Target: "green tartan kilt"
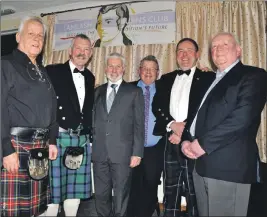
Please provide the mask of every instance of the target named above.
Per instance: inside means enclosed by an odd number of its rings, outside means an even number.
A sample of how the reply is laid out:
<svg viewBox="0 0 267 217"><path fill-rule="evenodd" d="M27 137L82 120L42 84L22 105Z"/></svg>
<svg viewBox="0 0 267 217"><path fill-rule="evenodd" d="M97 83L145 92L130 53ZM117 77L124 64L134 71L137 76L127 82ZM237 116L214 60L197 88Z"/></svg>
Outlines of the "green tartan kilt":
<svg viewBox="0 0 267 217"><path fill-rule="evenodd" d="M57 204L62 202L67 199L85 199L91 197L91 150L89 140L89 135L72 136L67 133L59 133L57 140L58 155L57 160L51 161L50 168L50 176L51 198L51 202ZM81 146L84 147L84 154L83 161L80 168L76 170L71 170L65 167L63 163L63 158L65 150L68 146L75 147Z"/></svg>

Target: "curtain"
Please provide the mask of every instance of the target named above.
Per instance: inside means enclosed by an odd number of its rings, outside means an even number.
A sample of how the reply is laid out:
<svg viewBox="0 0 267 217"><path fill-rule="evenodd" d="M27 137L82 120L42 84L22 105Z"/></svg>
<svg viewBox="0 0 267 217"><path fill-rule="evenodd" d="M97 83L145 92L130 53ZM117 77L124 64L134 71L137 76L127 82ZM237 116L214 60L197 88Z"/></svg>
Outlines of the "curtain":
<svg viewBox="0 0 267 217"><path fill-rule="evenodd" d="M220 1L218 2L176 2L176 42L185 37L193 38L199 44L201 55L198 64L199 67L208 66L206 67L214 68L211 62L209 48L209 44L212 36L219 32L225 31L230 32L236 35L243 50L241 61L245 64L252 65L266 69L267 68L266 33L266 2L262 1ZM104 73L105 63L105 57L112 52L118 52L125 56L126 60L126 69L124 78L127 82L139 79L138 71L140 60L147 55L151 54L157 57L160 65L160 75L173 71L176 67L176 56L175 52L176 44L150 44L148 45L118 46L94 48L92 59L88 67L94 74L96 78L96 86L100 85L106 82ZM52 50L55 15L51 15L47 17L48 29L44 54L44 64L63 63L69 59L68 50L56 51ZM260 158L262 162L267 162L267 139L266 135L267 131L267 111L266 106L261 116L261 124L258 132L257 141L259 146Z"/></svg>

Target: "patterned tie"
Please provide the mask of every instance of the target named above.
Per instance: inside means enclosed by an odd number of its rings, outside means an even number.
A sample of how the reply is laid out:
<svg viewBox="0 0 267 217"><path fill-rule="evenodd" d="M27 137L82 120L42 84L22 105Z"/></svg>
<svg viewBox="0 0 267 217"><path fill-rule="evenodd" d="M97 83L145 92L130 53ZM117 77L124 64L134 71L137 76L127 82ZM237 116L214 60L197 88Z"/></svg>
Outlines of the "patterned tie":
<svg viewBox="0 0 267 217"><path fill-rule="evenodd" d="M146 89L144 98L145 100L145 144L147 144L148 130L148 126L149 114L150 98L150 88L149 86L145 86L145 90Z"/></svg>
<svg viewBox="0 0 267 217"><path fill-rule="evenodd" d="M112 91L111 92L108 97L107 102L107 109L108 113L109 113L113 102L116 95L116 87L119 85L115 84L111 84Z"/></svg>

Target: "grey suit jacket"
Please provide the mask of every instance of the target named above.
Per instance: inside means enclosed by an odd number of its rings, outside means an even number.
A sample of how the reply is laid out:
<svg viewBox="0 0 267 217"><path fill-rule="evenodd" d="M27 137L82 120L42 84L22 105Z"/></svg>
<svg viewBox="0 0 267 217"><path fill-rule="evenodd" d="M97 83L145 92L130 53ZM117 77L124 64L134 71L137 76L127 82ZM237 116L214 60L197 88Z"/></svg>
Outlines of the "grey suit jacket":
<svg viewBox="0 0 267 217"><path fill-rule="evenodd" d="M106 103L107 83L97 88L95 92L95 101L93 111L93 133L92 156L92 160L100 162L108 159L114 163L130 163L131 156L136 156L143 157L144 141L144 99L142 89L133 85L123 81L119 88L109 113L107 113Z"/></svg>

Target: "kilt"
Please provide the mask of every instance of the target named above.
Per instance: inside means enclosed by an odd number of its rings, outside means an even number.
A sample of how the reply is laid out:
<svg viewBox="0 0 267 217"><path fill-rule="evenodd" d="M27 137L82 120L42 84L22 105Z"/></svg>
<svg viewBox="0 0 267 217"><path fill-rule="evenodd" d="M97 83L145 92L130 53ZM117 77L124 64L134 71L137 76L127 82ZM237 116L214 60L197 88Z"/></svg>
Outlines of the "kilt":
<svg viewBox="0 0 267 217"><path fill-rule="evenodd" d="M198 215L197 205L192 173L191 166L190 164L194 163L183 155L181 151L177 145L171 144L166 138L166 143L164 155L164 217L178 217L182 216L181 207L180 208L181 201L181 197L184 196L186 197L187 206L186 209L188 216L193 217Z"/></svg>
<svg viewBox="0 0 267 217"><path fill-rule="evenodd" d="M62 202L67 199L85 199L91 197L91 150L89 142L89 135L72 136L66 133L59 132L57 140L58 156L56 160L50 162L50 176L51 198L51 203L58 204ZM79 169L75 170L71 170L66 168L63 163L63 158L65 150L68 146L75 147L84 146L84 154L83 161Z"/></svg>
<svg viewBox="0 0 267 217"><path fill-rule="evenodd" d="M17 174L8 173L5 168L1 170L1 198L2 216L17 217L30 217L34 215L38 215L42 213L47 209L47 205L49 202L49 178L47 177L40 181L36 181L30 178L28 174L27 167L27 162L29 154L23 149L30 150L36 148L43 148L47 147L47 141L41 140L29 141L31 142L20 141L18 137L12 136L11 141L13 146L18 154L20 165L19 170Z"/></svg>

